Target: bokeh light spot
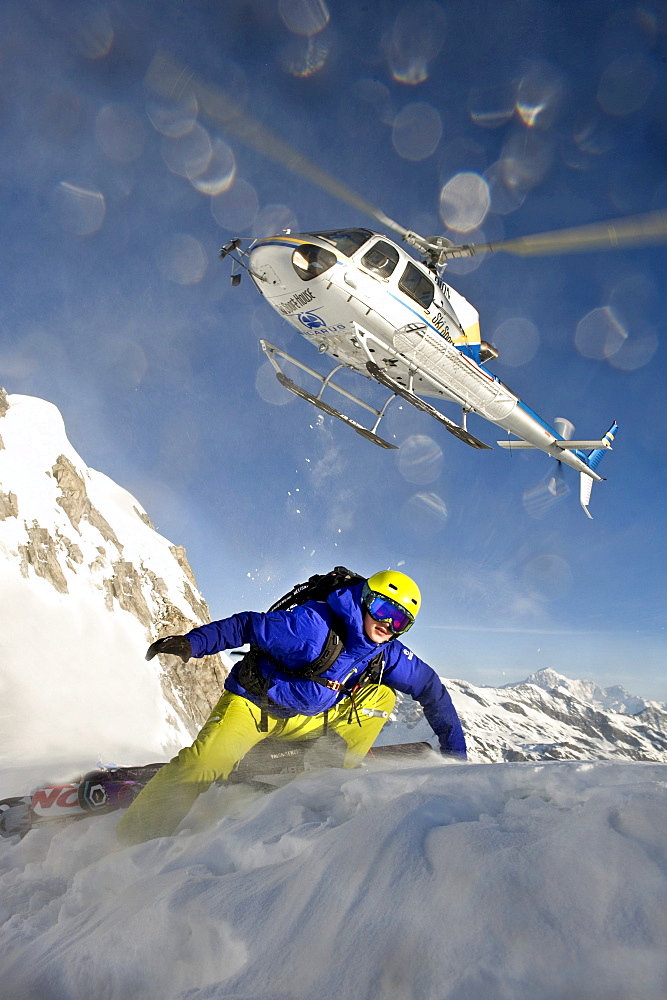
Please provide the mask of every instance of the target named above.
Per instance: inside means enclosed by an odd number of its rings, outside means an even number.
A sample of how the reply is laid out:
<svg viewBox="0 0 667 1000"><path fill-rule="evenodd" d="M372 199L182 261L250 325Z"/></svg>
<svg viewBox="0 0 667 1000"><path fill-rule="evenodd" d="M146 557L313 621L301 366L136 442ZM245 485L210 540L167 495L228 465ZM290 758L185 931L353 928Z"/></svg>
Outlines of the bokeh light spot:
<svg viewBox="0 0 667 1000"><path fill-rule="evenodd" d="M297 217L289 206L282 204L269 204L260 209L252 225L252 235L260 238L288 231L299 232L299 225Z"/></svg>
<svg viewBox="0 0 667 1000"><path fill-rule="evenodd" d="M500 159L503 183L506 189L518 199L523 199L527 193L538 185L547 174L553 159L553 145L544 134L533 130L522 129L513 131L503 147Z"/></svg>
<svg viewBox="0 0 667 1000"><path fill-rule="evenodd" d="M106 202L103 194L96 188L74 184L66 181L61 181L55 188L55 206L64 229L74 234L83 236L92 234L100 228L104 220L106 212Z"/></svg>
<svg viewBox="0 0 667 1000"><path fill-rule="evenodd" d="M434 535L444 527L448 516L447 508L443 499L434 492L420 492L413 495L404 506L404 517L406 526L417 535L428 536Z"/></svg>
<svg viewBox="0 0 667 1000"><path fill-rule="evenodd" d="M148 368L147 358L144 349L134 341L126 338L110 338L104 341L100 362L104 369L106 377L112 382L115 387L124 390L136 390L141 384Z"/></svg>
<svg viewBox="0 0 667 1000"><path fill-rule="evenodd" d="M331 18L325 0L279 0L278 9L281 19L288 29L298 35L309 36L315 35L325 28Z"/></svg>
<svg viewBox="0 0 667 1000"><path fill-rule="evenodd" d="M195 284L202 280L208 267L208 258L200 242L190 235L180 233L172 236L162 243L157 254L158 266L165 277L177 284L186 285Z"/></svg>
<svg viewBox="0 0 667 1000"><path fill-rule="evenodd" d="M118 104L110 104L103 108L97 115L95 121L95 137L98 145L104 154L111 160L121 163L129 163L139 158L143 150L145 141L145 131L143 123L131 109Z"/></svg>
<svg viewBox="0 0 667 1000"><path fill-rule="evenodd" d="M196 122L191 129L182 136L174 137L165 136L162 141L162 156L169 170L176 175L192 180L206 171L212 158L213 152L212 144L208 132Z"/></svg>
<svg viewBox="0 0 667 1000"><path fill-rule="evenodd" d="M530 517L535 520L540 520L546 516L557 503L569 495L570 489L561 471L555 471L542 478L536 485L523 492L522 501L525 510Z"/></svg>
<svg viewBox="0 0 667 1000"><path fill-rule="evenodd" d="M529 127L549 128L553 123L562 98L564 87L561 75L551 66L544 62L532 62L527 68L519 82L516 97L516 110L523 123Z"/></svg>
<svg viewBox="0 0 667 1000"><path fill-rule="evenodd" d="M544 553L535 556L524 565L523 575L527 583L551 598L563 595L570 587L572 580L572 572L566 560L560 555L548 553Z"/></svg>
<svg viewBox="0 0 667 1000"><path fill-rule="evenodd" d="M395 112L389 90L383 83L374 79L362 78L354 86L351 91L351 100L344 110L349 111L352 119L358 121L360 115L365 117L365 108L359 106L360 102L372 109L373 114L379 121L393 126L395 118Z"/></svg>
<svg viewBox="0 0 667 1000"><path fill-rule="evenodd" d="M328 37L324 35L315 37L300 37L292 38L282 49L280 55L280 62L283 69L292 76L299 78L307 78L318 72L325 66L330 50L330 43Z"/></svg>
<svg viewBox="0 0 667 1000"><path fill-rule="evenodd" d="M442 187L440 195L440 216L445 225L456 232L467 232L480 226L484 220L490 208L490 193L488 184L479 174L471 172L463 172L455 175Z"/></svg>
<svg viewBox="0 0 667 1000"><path fill-rule="evenodd" d="M86 3L88 4L79 6L77 14L77 23L74 35L74 43L78 52L86 58L93 60L104 58L110 51L114 40L114 31L110 16L106 8L100 3Z"/></svg>
<svg viewBox="0 0 667 1000"><path fill-rule="evenodd" d="M489 187L491 202L491 210L497 215L507 215L514 211L522 205L526 197L526 192L518 190L506 184L504 164L502 160L498 160L485 171L483 176Z"/></svg>
<svg viewBox="0 0 667 1000"><path fill-rule="evenodd" d="M234 154L231 148L221 140L217 139L213 142L211 156L207 166L203 171L191 180L192 185L200 192L210 196L214 196L227 190L233 183L236 172L236 162Z"/></svg>
<svg viewBox="0 0 667 1000"><path fill-rule="evenodd" d="M155 130L170 138L181 138L191 131L196 121L198 113L198 105L195 97L191 90L186 90L178 102L170 103L153 100L148 102L146 106L146 113Z"/></svg>
<svg viewBox="0 0 667 1000"><path fill-rule="evenodd" d="M410 85L420 84L428 78L430 71L430 64L439 53L444 43L446 28L446 18L441 6L429 0L422 0L403 6L398 13L391 30L385 38L385 47L388 64L393 77L399 82Z"/></svg>
<svg viewBox="0 0 667 1000"><path fill-rule="evenodd" d="M257 372L255 380L255 387L257 392L264 401L273 405L282 406L294 401L296 397L279 383L276 377L276 373L272 365L268 361L261 365Z"/></svg>
<svg viewBox="0 0 667 1000"><path fill-rule="evenodd" d="M515 107L515 86L511 84L503 84L488 88L474 88L470 91L467 105L469 114L473 122L478 126L489 129L495 129L507 123L514 113Z"/></svg>
<svg viewBox="0 0 667 1000"><path fill-rule="evenodd" d="M627 371L634 371L648 364L652 359L659 346L659 340L656 331L651 328L646 328L640 332L629 336L615 353L608 358L609 364L616 369Z"/></svg>
<svg viewBox="0 0 667 1000"><path fill-rule="evenodd" d="M578 350L584 357L597 360L607 359L619 351L628 336L627 332L618 319L613 310L608 306L595 308L586 314L578 323L575 334L575 344Z"/></svg>
<svg viewBox="0 0 667 1000"><path fill-rule="evenodd" d="M439 143L442 136L442 121L438 111L429 104L421 102L414 102L405 106L397 116L394 122L392 136L392 143L397 153L404 159L415 162L423 160L432 155Z"/></svg>
<svg viewBox="0 0 667 1000"><path fill-rule="evenodd" d="M646 102L656 84L656 73L649 59L641 52L623 54L615 59L603 72L597 92L598 103L603 110L612 116L621 117L628 115L640 109Z"/></svg>
<svg viewBox="0 0 667 1000"><path fill-rule="evenodd" d="M431 437L421 434L415 434L407 438L401 445L397 457L398 467L401 474L407 481L417 485L427 485L438 479L441 473L443 465L443 452L439 445Z"/></svg>
<svg viewBox="0 0 667 1000"><path fill-rule="evenodd" d="M252 226L259 208L259 204L257 194L253 186L241 178L237 177L231 187L211 199L211 212L218 225L225 229L235 232L245 230Z"/></svg>
<svg viewBox="0 0 667 1000"><path fill-rule="evenodd" d="M539 333L535 325L528 319L524 317L513 317L500 324L495 330L491 339L493 344L499 351L499 362L512 367L518 367L532 360L538 349L540 340Z"/></svg>

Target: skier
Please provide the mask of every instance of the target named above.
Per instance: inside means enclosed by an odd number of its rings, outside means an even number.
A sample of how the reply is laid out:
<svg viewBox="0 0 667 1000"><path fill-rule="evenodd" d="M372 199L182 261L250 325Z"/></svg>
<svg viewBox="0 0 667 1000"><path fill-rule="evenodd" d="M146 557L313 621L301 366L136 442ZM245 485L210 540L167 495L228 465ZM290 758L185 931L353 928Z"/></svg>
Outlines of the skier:
<svg viewBox="0 0 667 1000"><path fill-rule="evenodd" d="M310 601L285 611L245 612L194 629L185 635L164 637L150 644L147 660L160 652L179 656L184 661L251 643L251 651L234 667L224 683L226 689L192 746L183 749L149 781L118 823L118 838L126 845L172 834L196 800L215 780L227 778L236 764L253 746L268 736L282 740L313 739L331 730L346 743L344 767L356 767L370 749L394 706L396 690L419 700L445 756L466 759L465 737L451 698L435 671L398 640L413 624L421 603L420 591L412 579L397 571L381 571L363 581L334 590L324 602Z"/></svg>

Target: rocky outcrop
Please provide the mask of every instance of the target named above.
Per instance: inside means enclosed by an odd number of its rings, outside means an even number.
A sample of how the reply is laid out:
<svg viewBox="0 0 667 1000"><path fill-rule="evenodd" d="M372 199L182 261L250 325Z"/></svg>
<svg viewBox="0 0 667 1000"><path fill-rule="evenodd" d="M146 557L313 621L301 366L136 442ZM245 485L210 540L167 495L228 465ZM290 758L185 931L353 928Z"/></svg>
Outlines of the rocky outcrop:
<svg viewBox="0 0 667 1000"><path fill-rule="evenodd" d="M170 544L156 530L136 499L106 477L88 468L65 438L58 410L43 401L9 396L0 389L0 409L6 450L1 451L0 482L0 556L11 575L11 564L22 579L46 581L65 602L62 616L82 614L78 609L85 606L86 613L128 615L139 623L144 637L136 651L137 666L156 679L177 730L195 733L221 695L229 660L219 655L183 664L179 658L167 656L145 663L144 655L148 643L163 635L180 634L210 620L209 610L199 591L184 546ZM39 449L30 447L33 440L39 441ZM52 435L54 451L48 453Z"/></svg>
<svg viewBox="0 0 667 1000"><path fill-rule="evenodd" d="M3 520L9 517L18 517L18 504L16 495L12 493L4 493L0 492L0 520Z"/></svg>
<svg viewBox="0 0 667 1000"><path fill-rule="evenodd" d="M48 581L59 593L64 594L68 593L68 586L66 578L58 558L58 544L47 529L39 526L35 520L30 526L26 525L27 543L19 546L20 566L21 572L24 577L28 577L30 567L36 575Z"/></svg>

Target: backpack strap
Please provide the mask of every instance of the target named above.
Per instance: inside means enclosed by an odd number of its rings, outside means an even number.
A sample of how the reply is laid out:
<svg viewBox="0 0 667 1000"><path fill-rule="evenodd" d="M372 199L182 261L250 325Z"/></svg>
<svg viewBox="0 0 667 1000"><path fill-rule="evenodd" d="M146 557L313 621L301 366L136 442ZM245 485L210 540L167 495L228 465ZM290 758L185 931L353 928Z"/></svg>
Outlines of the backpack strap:
<svg viewBox="0 0 667 1000"><path fill-rule="evenodd" d="M268 732L268 715L271 703L268 697L268 689L271 677L264 677L259 668L259 660L260 656L269 660L279 668L287 670L282 663L266 651L252 645L238 665L237 679L247 692L259 698L261 712L260 725L260 732ZM297 679L314 680L327 685L319 680L320 675L327 671L337 660L344 647L345 635L345 628L342 620L335 615L321 651L316 658L288 671L292 675Z"/></svg>

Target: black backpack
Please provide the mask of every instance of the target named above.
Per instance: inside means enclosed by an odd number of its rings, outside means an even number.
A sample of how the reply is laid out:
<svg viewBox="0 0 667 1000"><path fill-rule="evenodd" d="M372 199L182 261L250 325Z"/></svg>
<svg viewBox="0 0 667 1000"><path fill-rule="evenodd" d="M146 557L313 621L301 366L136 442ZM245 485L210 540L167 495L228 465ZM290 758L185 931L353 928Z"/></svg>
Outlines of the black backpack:
<svg viewBox="0 0 667 1000"><path fill-rule="evenodd" d="M269 608L269 612L288 610L311 601L325 601L335 590L362 582L366 578L342 566L337 566L326 574L315 574L306 581L295 586ZM270 709L270 701L267 694L268 682L257 667L260 655L280 666L282 665L266 651L252 645L238 665L238 680L248 693L259 699L262 712L260 731L266 731L268 726L267 714ZM333 665L342 651L345 640L345 629L342 621L335 619L320 653L313 661L306 662L298 668L290 668L290 673L297 679L311 680L332 688L333 683L321 679L321 675ZM381 666L382 656L381 651L371 662L363 674L369 680Z"/></svg>
<svg viewBox="0 0 667 1000"><path fill-rule="evenodd" d="M269 608L269 612L280 610L288 610L312 600L317 601L325 601L332 592L344 586L350 586L363 581L365 577L359 575L342 566L337 566L327 574L316 574L310 577L306 582L295 585L292 590L277 601Z"/></svg>

